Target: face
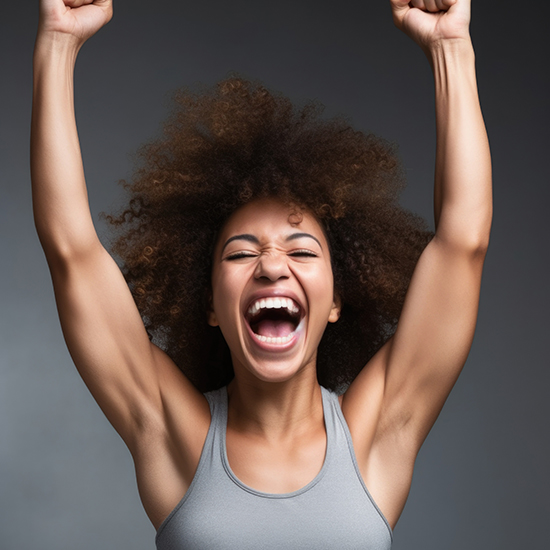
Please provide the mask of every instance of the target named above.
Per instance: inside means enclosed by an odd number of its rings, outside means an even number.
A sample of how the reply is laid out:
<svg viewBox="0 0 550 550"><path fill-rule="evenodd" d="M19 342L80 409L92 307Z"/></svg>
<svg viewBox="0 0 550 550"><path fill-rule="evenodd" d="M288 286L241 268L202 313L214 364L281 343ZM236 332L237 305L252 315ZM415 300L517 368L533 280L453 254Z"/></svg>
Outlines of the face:
<svg viewBox="0 0 550 550"><path fill-rule="evenodd" d="M292 208L272 199L263 199L249 203L235 212L222 230L214 252L212 278L212 310L209 315L209 324L219 325L231 351L236 377L254 377L263 381L278 382L286 381L305 369L315 369L317 347L328 322L335 322L339 316L339 309L334 299L332 271L328 246L322 227L310 213Z"/></svg>

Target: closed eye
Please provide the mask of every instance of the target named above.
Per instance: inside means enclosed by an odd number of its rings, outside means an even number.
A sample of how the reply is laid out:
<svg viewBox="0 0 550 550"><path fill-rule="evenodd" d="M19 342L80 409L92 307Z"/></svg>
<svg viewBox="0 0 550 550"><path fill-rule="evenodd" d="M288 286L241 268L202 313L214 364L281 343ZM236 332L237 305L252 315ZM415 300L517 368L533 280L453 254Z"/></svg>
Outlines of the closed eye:
<svg viewBox="0 0 550 550"><path fill-rule="evenodd" d="M256 254L248 252L239 252L230 255L225 258L225 260L231 261L232 260L236 260L244 258L251 258L256 256Z"/></svg>
<svg viewBox="0 0 550 550"><path fill-rule="evenodd" d="M309 250L295 250L297 251L293 251L288 255L295 257L317 257L317 254Z"/></svg>
<svg viewBox="0 0 550 550"><path fill-rule="evenodd" d="M228 255L224 260L230 261L237 260L245 258L253 258L258 255L252 252L242 251L244 252L238 252ZM295 250L287 254L292 257L318 257L318 254L310 250L305 249L301 250Z"/></svg>

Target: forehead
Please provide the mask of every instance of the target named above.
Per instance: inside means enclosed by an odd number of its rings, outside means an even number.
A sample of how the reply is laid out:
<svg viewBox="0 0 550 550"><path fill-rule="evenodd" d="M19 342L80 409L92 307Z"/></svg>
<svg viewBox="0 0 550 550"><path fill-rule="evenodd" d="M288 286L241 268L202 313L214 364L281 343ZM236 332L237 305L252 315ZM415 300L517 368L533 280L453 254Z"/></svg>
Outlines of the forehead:
<svg viewBox="0 0 550 550"><path fill-rule="evenodd" d="M224 242L233 235L246 233L254 235L261 240L286 236L297 229L310 233L319 239L322 243L326 243L324 232L314 215L305 209L283 203L275 199L260 199L248 203L234 212L228 220L220 233L217 245Z"/></svg>

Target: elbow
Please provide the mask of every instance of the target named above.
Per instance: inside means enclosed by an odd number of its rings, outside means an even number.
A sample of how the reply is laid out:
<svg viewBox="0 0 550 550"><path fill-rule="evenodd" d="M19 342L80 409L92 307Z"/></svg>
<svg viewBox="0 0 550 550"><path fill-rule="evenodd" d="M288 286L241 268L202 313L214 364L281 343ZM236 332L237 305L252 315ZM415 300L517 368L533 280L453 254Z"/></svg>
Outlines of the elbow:
<svg viewBox="0 0 550 550"><path fill-rule="evenodd" d="M478 212L473 216L464 217L462 216L442 216L441 222L437 225L435 237L438 241L458 251L462 251L467 252L475 256L482 257L486 254L489 246L492 221L492 209L482 214Z"/></svg>
<svg viewBox="0 0 550 550"><path fill-rule="evenodd" d="M492 209L488 213L485 219L483 224L478 227L477 231L473 232L472 239L472 249L476 254L485 256L489 246L492 222Z"/></svg>
<svg viewBox="0 0 550 550"><path fill-rule="evenodd" d="M489 246L490 238L490 230L489 230L478 239L474 251L477 255L481 255L485 256L487 252Z"/></svg>
<svg viewBox="0 0 550 550"><path fill-rule="evenodd" d="M484 258L488 250L490 239L490 227L485 230L475 230L470 229L466 231L450 231L438 230L435 235L434 239L443 245L448 249L477 258Z"/></svg>
<svg viewBox="0 0 550 550"><path fill-rule="evenodd" d="M80 239L82 240L70 239L66 239L50 233L42 233L37 230L38 237L50 269L59 269L91 257L98 253L103 248L98 238Z"/></svg>
<svg viewBox="0 0 550 550"><path fill-rule="evenodd" d="M478 256L485 256L489 246L490 238L490 222L487 227L471 233L465 241L464 245L466 249L470 251L473 255Z"/></svg>

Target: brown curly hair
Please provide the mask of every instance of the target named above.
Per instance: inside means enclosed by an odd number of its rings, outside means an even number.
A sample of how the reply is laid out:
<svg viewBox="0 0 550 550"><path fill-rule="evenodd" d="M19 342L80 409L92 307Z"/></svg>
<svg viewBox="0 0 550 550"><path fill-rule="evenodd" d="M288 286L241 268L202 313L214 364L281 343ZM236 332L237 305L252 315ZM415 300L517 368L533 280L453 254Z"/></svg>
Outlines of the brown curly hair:
<svg viewBox="0 0 550 550"><path fill-rule="evenodd" d="M344 118L322 119L323 107L315 101L296 108L287 98L267 90L263 85L233 76L197 93L181 89L174 94L174 105L160 138L140 148L139 161L132 182L121 182L131 195L129 205L116 216L106 216L109 222L123 231L110 248L123 262L122 269L140 311L150 338L164 349L201 392L225 386L233 376L230 353L218 327L209 327L207 320L212 254L218 233L231 214L242 205L257 198L273 197L313 212L326 233L331 252L335 289L343 304L339 322L328 325L318 349L317 371L320 384L341 392L394 331L415 264L432 235L422 219L399 206L397 199L404 185L403 172L397 159L395 146L379 138L353 129Z"/></svg>

